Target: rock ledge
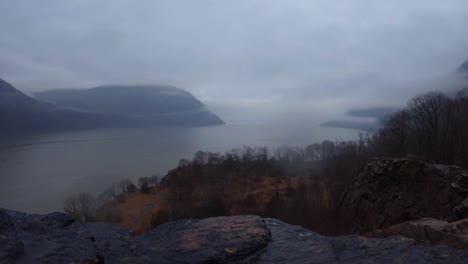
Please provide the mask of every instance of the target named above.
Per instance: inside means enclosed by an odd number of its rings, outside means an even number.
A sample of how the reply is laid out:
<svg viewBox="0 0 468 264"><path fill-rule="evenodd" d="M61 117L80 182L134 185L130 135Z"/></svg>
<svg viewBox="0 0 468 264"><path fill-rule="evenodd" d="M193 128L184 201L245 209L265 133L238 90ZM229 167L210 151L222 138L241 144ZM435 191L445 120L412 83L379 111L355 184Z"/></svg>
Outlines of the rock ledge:
<svg viewBox="0 0 468 264"><path fill-rule="evenodd" d="M290 225L275 219L264 219L257 216L237 216L209 218L200 220L182 220L165 224L133 238L129 230L109 224L75 222L62 212L43 215L30 214L0 209L0 263L189 263L316 263L468 263L468 251L440 245L432 246L419 245L413 240L397 236L382 238L368 238L359 236L325 237L304 228Z"/></svg>

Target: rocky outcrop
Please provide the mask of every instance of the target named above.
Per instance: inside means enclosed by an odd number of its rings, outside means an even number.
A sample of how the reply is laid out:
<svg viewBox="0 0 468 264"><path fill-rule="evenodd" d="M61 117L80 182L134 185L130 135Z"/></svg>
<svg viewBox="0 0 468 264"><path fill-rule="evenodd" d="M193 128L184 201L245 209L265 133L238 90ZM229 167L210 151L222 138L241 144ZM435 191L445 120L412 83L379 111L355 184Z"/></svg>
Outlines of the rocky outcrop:
<svg viewBox="0 0 468 264"><path fill-rule="evenodd" d="M353 184L345 190L340 205L340 210L345 218L349 219L352 224L354 231L362 233L377 229L381 229L404 222L429 217L451 221L459 220L468 217L468 172L455 166L434 165L406 159L380 159L368 164L357 176Z"/></svg>
<svg viewBox="0 0 468 264"><path fill-rule="evenodd" d="M271 235L262 218L255 216L233 216L229 217L221 217L209 218L201 220L185 220L173 222L161 225L156 228L136 237L135 241L138 246L138 256L147 263L158 259L157 263L230 263L240 261L254 255L268 245L271 239Z"/></svg>
<svg viewBox="0 0 468 264"><path fill-rule="evenodd" d="M199 220L182 220L164 224L146 233L135 237L126 229L109 224L83 223L75 222L65 214L59 213L44 215L34 215L0 209L0 263L189 263L289 263L293 264L306 263L462 263L468 263L468 251L440 245L433 246L415 245L413 240L396 236L385 238L367 238L358 236L332 237L323 236L298 226L292 226L275 219L264 219L257 216L242 216L218 217Z"/></svg>
<svg viewBox="0 0 468 264"><path fill-rule="evenodd" d="M267 219L266 224L270 230L272 235L272 241L263 253L259 254L255 262L250 263L291 263L295 264L322 263L344 263L348 264L367 263L409 263L413 264L424 263L464 263L468 261L468 251L459 250L442 245L432 246L417 245L414 240L396 236L385 238L369 238L358 236L325 237L298 226L292 226L275 219Z"/></svg>
<svg viewBox="0 0 468 264"><path fill-rule="evenodd" d="M10 218L5 211L0 210L0 263L14 260L20 257L23 252L24 252L24 248L23 244L19 239L13 223Z"/></svg>
<svg viewBox="0 0 468 264"><path fill-rule="evenodd" d="M262 218L255 216L240 216L211 218L200 220L183 220L165 224L140 236L132 237L129 230L109 224L86 223L76 222L63 213L55 213L47 215L33 215L12 211L0 210L0 263L156 263L160 264L169 263L231 263L242 260L256 253L267 246L271 239L271 235Z"/></svg>
<svg viewBox="0 0 468 264"><path fill-rule="evenodd" d="M117 227L112 225L91 223L76 223L69 217L62 213L54 213L46 215L34 215L11 211L0 210L3 219L2 223L9 223L6 229L0 227L0 239L2 243L0 245L0 263L103 263L103 261L119 263L120 259L124 259L132 254L135 247L130 232L126 229Z"/></svg>
<svg viewBox="0 0 468 264"><path fill-rule="evenodd" d="M429 245L443 244L452 246L457 248L466 249L468 248L468 219L458 221L451 223L431 218L425 218L419 220L411 221L388 227L382 230L376 230L363 235L367 237L381 238L399 235L413 239L418 243Z"/></svg>

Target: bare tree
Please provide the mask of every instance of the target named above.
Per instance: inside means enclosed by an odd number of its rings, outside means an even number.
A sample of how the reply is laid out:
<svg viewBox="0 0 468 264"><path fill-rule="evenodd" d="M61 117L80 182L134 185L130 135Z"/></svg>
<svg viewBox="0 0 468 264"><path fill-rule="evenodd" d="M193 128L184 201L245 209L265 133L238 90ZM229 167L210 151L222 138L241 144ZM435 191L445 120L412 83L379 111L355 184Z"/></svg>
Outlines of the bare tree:
<svg viewBox="0 0 468 264"><path fill-rule="evenodd" d="M96 216L97 203L95 197L89 193L84 192L74 195L66 199L64 203L64 211L76 220L81 221L94 221Z"/></svg>
<svg viewBox="0 0 468 264"><path fill-rule="evenodd" d="M99 201L105 202L117 199L118 193L116 189L117 189L115 184L113 184L113 185L103 191L98 197Z"/></svg>
<svg viewBox="0 0 468 264"><path fill-rule="evenodd" d="M123 179L118 182L117 184L118 190L119 188L119 193L126 193L128 190L128 186L133 185L133 183L130 179L126 178L128 179Z"/></svg>
<svg viewBox="0 0 468 264"><path fill-rule="evenodd" d="M159 184L162 178L162 176L157 174L153 175L149 177L148 177L147 181L148 181L149 186L154 187L152 188L158 187Z"/></svg>
<svg viewBox="0 0 468 264"><path fill-rule="evenodd" d="M149 177L142 177L138 179L138 183L140 188L140 191L144 193L149 193L150 191L150 181Z"/></svg>
<svg viewBox="0 0 468 264"><path fill-rule="evenodd" d="M439 92L431 92L426 94L414 97L408 104L408 110L415 127L415 131L418 136L417 141L417 147L418 155L430 161L440 161L440 152L436 150L443 144L442 136L447 132L443 117L449 99L443 94Z"/></svg>
<svg viewBox="0 0 468 264"><path fill-rule="evenodd" d="M384 128L380 132L378 136L379 143L381 143L381 149L378 150L384 154L396 157L405 157L409 151L408 147L413 129L410 116L407 111L401 111L394 114L387 122Z"/></svg>

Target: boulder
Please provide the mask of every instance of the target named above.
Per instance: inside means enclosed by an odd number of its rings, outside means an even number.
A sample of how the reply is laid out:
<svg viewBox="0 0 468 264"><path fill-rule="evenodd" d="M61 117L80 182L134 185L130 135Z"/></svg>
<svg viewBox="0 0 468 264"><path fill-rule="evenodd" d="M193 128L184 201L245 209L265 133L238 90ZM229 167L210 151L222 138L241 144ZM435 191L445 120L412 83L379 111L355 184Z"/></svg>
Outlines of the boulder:
<svg viewBox="0 0 468 264"><path fill-rule="evenodd" d="M0 210L0 263L8 263L12 262L23 254L24 250L24 245L18 237L15 231L13 222L9 216L4 210Z"/></svg>
<svg viewBox="0 0 468 264"><path fill-rule="evenodd" d="M250 263L259 263L263 264L272 263L291 263L295 264L326 263L367 264L384 263L388 264L397 263L419 264L432 263L468 263L468 251L453 248L443 245L428 246L415 244L414 240L405 238L401 236L395 236L384 238L370 238L359 236L351 236L331 237L323 236L298 226L293 226L280 221L276 219L266 219L265 221L272 234L272 240L269 246Z"/></svg>
<svg viewBox="0 0 468 264"><path fill-rule="evenodd" d="M64 213L55 213L44 215L38 215L0 209L0 263L150 263L234 263L242 260L268 246L271 239L271 235L262 218L255 216L242 216L220 217L197 220L183 220L164 224L144 234L134 237L129 230L112 224L75 222Z"/></svg>
<svg viewBox="0 0 468 264"><path fill-rule="evenodd" d="M75 222L62 212L45 215L28 214L0 209L0 263L150 263L164 264L169 263L288 263L294 264L311 263L412 263L468 263L468 251L442 245L427 246L420 244L415 244L415 240L397 236L378 238L371 238L358 236L326 237L298 226L293 226L275 219L266 219L256 216L240 216L218 217L196 220L182 220L164 224L138 236L132 236L129 230L110 224L104 224ZM459 224L455 230L462 230L466 224Z"/></svg>
<svg viewBox="0 0 468 264"><path fill-rule="evenodd" d="M126 258L130 253L130 244L131 238L130 233L127 229L107 224L86 223L74 222L68 215L61 213L55 213L44 215L28 214L19 212L0 209L0 215L7 215L12 223L7 231L0 227L0 238L4 238L8 242L5 247L5 243L0 243L0 252L7 252L7 257L0 258L0 263L102 263L105 258L110 262L118 262L122 258ZM17 243L16 247L11 247L14 243Z"/></svg>
<svg viewBox="0 0 468 264"><path fill-rule="evenodd" d="M415 242L429 245L444 244L463 249L468 249L468 219L461 220L456 222L450 223L432 218L425 218L419 220L411 221L388 227L382 230L376 230L363 235L366 237L383 238L398 235L415 240Z"/></svg>
<svg viewBox="0 0 468 264"><path fill-rule="evenodd" d="M468 171L455 166L435 165L407 159L380 159L372 162L361 169L351 186L346 189L340 202L340 210L342 217L348 219L354 232L365 233L377 229L381 229L404 222L429 217L450 221L460 220L468 217Z"/></svg>

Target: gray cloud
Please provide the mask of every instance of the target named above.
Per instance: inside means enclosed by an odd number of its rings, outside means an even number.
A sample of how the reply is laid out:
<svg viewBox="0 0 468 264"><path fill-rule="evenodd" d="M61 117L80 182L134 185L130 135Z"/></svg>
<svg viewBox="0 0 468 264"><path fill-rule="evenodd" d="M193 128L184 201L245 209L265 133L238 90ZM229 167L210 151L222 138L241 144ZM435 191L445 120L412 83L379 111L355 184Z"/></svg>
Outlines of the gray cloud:
<svg viewBox="0 0 468 264"><path fill-rule="evenodd" d="M347 108L359 106L403 105L410 96L428 90L455 85L447 76L468 57L468 4L467 0L440 1L436 0L394 1L321 1L299 0L292 1L254 0L221 1L217 0L184 1L180 0L155 1L151 0L130 1L118 0L99 1L87 0L15 1L0 1L0 32L0 76L26 92L55 88L84 88L102 84L129 83L164 83L182 87L199 97L228 121L271 120L293 115L299 120L322 120L341 116Z"/></svg>

